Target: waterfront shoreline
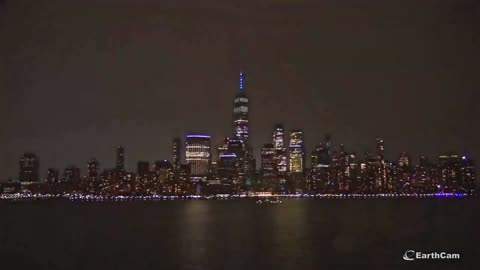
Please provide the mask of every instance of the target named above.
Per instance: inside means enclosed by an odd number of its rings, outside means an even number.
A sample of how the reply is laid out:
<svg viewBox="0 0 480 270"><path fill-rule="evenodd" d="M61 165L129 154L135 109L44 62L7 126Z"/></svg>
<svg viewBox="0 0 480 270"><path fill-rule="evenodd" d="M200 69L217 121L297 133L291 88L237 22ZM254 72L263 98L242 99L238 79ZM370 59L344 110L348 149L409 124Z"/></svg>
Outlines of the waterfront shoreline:
<svg viewBox="0 0 480 270"><path fill-rule="evenodd" d="M444 193L422 194L391 194L386 194L260 194L238 195L221 194L215 195L198 195L176 196L159 195L139 196L113 196L70 194L0 194L0 201L23 201L56 200L79 202L123 202L146 201L162 201L185 200L235 200L254 199L272 197L276 197L290 199L333 199L335 200L362 199L438 199L447 198L452 199L459 198L476 197L473 195L469 195L465 193Z"/></svg>

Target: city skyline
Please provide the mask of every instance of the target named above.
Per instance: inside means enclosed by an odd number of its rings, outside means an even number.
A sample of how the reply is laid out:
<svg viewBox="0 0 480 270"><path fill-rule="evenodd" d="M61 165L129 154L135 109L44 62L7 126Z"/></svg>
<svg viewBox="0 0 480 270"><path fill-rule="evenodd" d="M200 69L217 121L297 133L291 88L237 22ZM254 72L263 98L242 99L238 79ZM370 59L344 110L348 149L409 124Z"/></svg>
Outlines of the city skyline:
<svg viewBox="0 0 480 270"><path fill-rule="evenodd" d="M334 151L345 152L353 154L361 160L367 160L370 154L375 153L376 157L384 162L389 161L401 164L403 155L408 155L408 162L412 165L421 163L424 158L435 161L441 156L456 154L465 155L465 152L453 151L440 151L437 156L431 157L421 154L415 158L407 151L403 151L391 160L385 159L384 140L380 137L375 137L376 145L371 149L361 152L350 149L346 150L343 143L335 144L330 133L325 134L324 140L319 139L313 149L306 149L304 139L305 135L303 129L296 128L288 130L280 123L274 124L272 128L272 139L261 146L256 147L249 144L247 139L250 135L249 118L250 111L246 76L244 71L240 71L238 89L233 101L232 133L224 135L221 142L217 143L208 132L202 133L188 133L184 135L183 139L178 136L172 138L172 151L168 157L161 157L153 160L145 161L150 164L167 160L177 168L182 164L191 164L192 175L200 176L207 176L213 161L214 163L221 159L222 155L226 157L234 156L236 158L246 154L246 152L259 149L260 159L255 159L257 171L262 171L265 159L264 154L265 150L274 154L271 161L279 167L279 171L293 173L304 173L306 169L314 168L322 158L314 160L314 155L321 154L319 148L325 148L327 158L331 158ZM146 159L133 160L134 166L126 167L125 162L125 151L124 144L118 144L115 149L115 163L111 167L101 166L102 171L111 169L138 173L140 164ZM41 159L35 152L27 151L21 159L21 165L27 159L34 159L39 168L38 164ZM86 164L86 171L90 170L90 164L95 163L95 167L100 166L100 162L93 154ZM240 153L231 150L230 144L237 139L242 145L237 149ZM59 169L46 165L48 169L46 173L48 179L55 169L57 174ZM83 168L77 164L69 163L65 167L59 168L68 170L70 167ZM221 148L225 139L228 139L225 150ZM42 180L42 173L40 169L36 177ZM203 151L204 153L201 157L196 154ZM22 179L22 169L18 179ZM206 142L205 146L202 146L202 141ZM7 179L17 179L11 176ZM281 162L276 161L280 156ZM248 165L242 163L242 167Z"/></svg>
<svg viewBox="0 0 480 270"><path fill-rule="evenodd" d="M306 149L304 139L305 135L302 128L285 129L282 123L277 123L272 126L272 140L258 147L248 144L248 138L251 132L249 127L250 115L246 76L244 71L240 71L239 82L239 86L235 95L233 105L232 133L223 135L222 139L229 138L244 141L254 153L258 152L259 158L256 159L257 167L261 168L263 148L267 145L271 145L273 150L279 150L283 149L284 154L287 158L287 172L303 172L307 167L311 168L313 164L310 152L315 151L318 146L324 144L329 151L339 151L341 148L345 149L345 144L339 142L335 145L335 140L331 133L326 133L324 142L319 137L313 149ZM183 135L183 140L178 136L173 137L169 142L176 150L168 156L149 160L152 164L158 161L167 160L173 163L177 160L181 163L189 163L188 154L188 139L208 138L208 151L210 163L215 160L214 156L220 156L221 154L217 148L222 144L218 137L214 139L208 132L200 133L194 133L190 132ZM124 151L125 151L124 144L120 144L116 146L114 164L110 167L103 167L103 169L113 168L133 172L138 163L146 159L141 159L128 162L130 166L126 166ZM379 151L381 151L381 160L390 160L385 158L384 141L381 137L377 136L372 141L372 148L361 152L352 149L348 149L348 153L353 153L359 157L364 158L368 158L367 154L376 153L380 157ZM420 153L418 156L412 156L409 151L402 151L396 155L390 154L393 158L389 161L397 162L401 159L403 154L408 153L411 164L418 164L423 156L428 159L435 160L442 155L459 154L464 155L467 153L451 150L446 151L441 151L435 156L431 157ZM75 167L82 169L78 164L68 163L64 168ZM93 153L85 167L89 167L88 163L93 159L98 160ZM25 156L35 154L35 152L30 151L25 151ZM49 175L50 171L54 167L46 165L48 169L46 174ZM39 175L39 179L42 179L42 174L40 169ZM283 137L283 141L280 144L279 137ZM209 165L203 169L207 173ZM15 179L15 177L9 176L8 179ZM183 154L182 147L178 148L178 144L184 148ZM36 162L40 160L38 155ZM40 168L43 166L40 161ZM328 155L333 154L329 152Z"/></svg>
<svg viewBox="0 0 480 270"><path fill-rule="evenodd" d="M18 1L6 1L0 8L3 23L0 28L2 36L10 37L0 44L0 53L5 60L0 63L2 133L0 143L3 147L0 166L0 182L17 174L18 156L27 151L39 154L42 175L49 167L62 168L72 163L82 167L93 155L104 164L116 163L110 149L121 144L127 148L126 168L133 171L137 160L153 161L170 157L172 137L183 137L190 132L209 132L215 145L231 132L231 101L237 93L239 69L246 71L252 116L250 140L258 166L261 146L270 141L272 127L282 122L286 130L303 128L307 153L329 132L335 143L343 143L349 152L375 151L375 137L384 138L386 159L392 160L405 150L415 158L422 154L434 158L443 152L453 151L467 154L479 161L479 133L476 102L480 85L476 70L478 60L475 20L464 19L476 9L461 8L467 1L435 5L431 3L393 3L382 5L365 4L361 7L333 3L267 3L265 7L246 1L239 6L226 3L214 8L193 3L190 8L145 0L128 5L126 0L111 6L100 4L49 2L42 5ZM93 25L84 23L87 12Z"/></svg>

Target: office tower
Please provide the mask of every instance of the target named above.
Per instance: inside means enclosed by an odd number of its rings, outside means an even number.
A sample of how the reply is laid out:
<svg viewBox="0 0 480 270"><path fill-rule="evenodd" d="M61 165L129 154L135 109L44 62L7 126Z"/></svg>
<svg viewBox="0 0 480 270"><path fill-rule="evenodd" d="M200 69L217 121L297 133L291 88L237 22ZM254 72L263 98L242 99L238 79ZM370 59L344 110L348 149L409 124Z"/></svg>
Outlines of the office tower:
<svg viewBox="0 0 480 270"><path fill-rule="evenodd" d="M380 160L384 160L384 140L380 138L377 138L376 141L376 149L377 159Z"/></svg>
<svg viewBox="0 0 480 270"><path fill-rule="evenodd" d="M397 177L396 181L395 190L398 192L407 192L411 189L410 184L410 182L412 174L412 164L410 156L406 152L402 152L398 160L397 174L396 172Z"/></svg>
<svg viewBox="0 0 480 270"><path fill-rule="evenodd" d="M240 74L240 80L239 91L234 100L233 116L234 134L235 138L241 140L246 144L248 144L249 130L248 109L249 105L249 101L246 95L245 90L245 76L242 71Z"/></svg>
<svg viewBox="0 0 480 270"><path fill-rule="evenodd" d="M352 153L348 155L348 183L349 187L348 191L351 193L355 193L359 191L359 187L362 181L361 174L361 169L356 153Z"/></svg>
<svg viewBox="0 0 480 270"><path fill-rule="evenodd" d="M242 175L246 174L245 173L245 157L246 147L245 142L239 139L233 138L228 141L228 145L227 149L228 153L230 153L235 154L237 162L237 172Z"/></svg>
<svg viewBox="0 0 480 270"><path fill-rule="evenodd" d="M47 176L45 180L45 182L52 184L54 183L58 183L59 181L59 174L58 170L53 168L49 168L47 171Z"/></svg>
<svg viewBox="0 0 480 270"><path fill-rule="evenodd" d="M89 178L96 178L98 175L99 170L100 172L100 166L98 161L94 158L92 158L89 162L88 160L87 169L88 174L87 174Z"/></svg>
<svg viewBox="0 0 480 270"><path fill-rule="evenodd" d="M261 167L262 177L267 178L273 179L276 178L277 174L277 163L275 158L276 154L276 150L273 144L264 144L264 145L261 151Z"/></svg>
<svg viewBox="0 0 480 270"><path fill-rule="evenodd" d="M433 176L432 166L428 160L428 158L424 156L419 156L419 162L415 169L413 176L413 184L415 192L422 193L432 192L432 193L436 191L435 185L436 185L434 180L432 176Z"/></svg>
<svg viewBox="0 0 480 270"><path fill-rule="evenodd" d="M276 155L277 153L274 144L268 143L269 144L264 144L261 150L261 168L260 172L263 185L268 191L279 191L281 183L278 180L278 175Z"/></svg>
<svg viewBox="0 0 480 270"><path fill-rule="evenodd" d="M39 180L39 160L37 156L33 153L25 153L20 159L19 165L20 163L19 181L22 182L38 182Z"/></svg>
<svg viewBox="0 0 480 270"><path fill-rule="evenodd" d="M287 171L287 159L285 143L285 132L283 126L279 124L277 124L274 129L273 136L273 143L275 150L275 158L276 162L277 170L279 174L285 174Z"/></svg>
<svg viewBox="0 0 480 270"><path fill-rule="evenodd" d="M384 149L384 140L380 138L376 138L376 153L377 163L376 170L375 183L375 187L377 191L381 191L387 187L386 178L385 162Z"/></svg>
<svg viewBox="0 0 480 270"><path fill-rule="evenodd" d="M399 158L398 162L398 166L401 167L410 167L411 165L410 157L406 152L402 152Z"/></svg>
<svg viewBox="0 0 480 270"><path fill-rule="evenodd" d="M441 191L446 192L461 192L461 182L460 184L461 178L461 158L458 154L452 153L444 154L438 157L438 163L440 174L439 184L441 188Z"/></svg>
<svg viewBox="0 0 480 270"><path fill-rule="evenodd" d="M255 166L255 160L253 157L253 152L248 142L250 132L249 127L249 100L245 92L246 90L245 74L240 71L239 91L234 99L233 110L233 127L234 135L228 144L232 144L232 141L239 141L243 144L241 152L238 148L231 152L230 145L228 152L233 153L236 155L238 162L238 166L242 166L238 170L239 175L238 180L241 187L245 187L249 181L254 172ZM233 144L240 144L237 142L233 142Z"/></svg>
<svg viewBox="0 0 480 270"><path fill-rule="evenodd" d="M399 179L398 175L399 171L397 162L390 162L386 161L385 164L386 173L387 181L386 179L387 185L387 192L390 193L397 191L398 184L397 181Z"/></svg>
<svg viewBox="0 0 480 270"><path fill-rule="evenodd" d="M228 147L230 139L231 138L225 137L221 143L217 148L217 163L221 158L221 157L223 154L228 152Z"/></svg>
<svg viewBox="0 0 480 270"><path fill-rule="evenodd" d="M363 186L363 192L369 193L373 193L376 189L376 180L378 173L378 160L376 156L376 155L368 153L365 153L365 158L366 168L364 181Z"/></svg>
<svg viewBox="0 0 480 270"><path fill-rule="evenodd" d="M310 184L315 191L316 192L332 192L331 171L330 169L332 161L328 151L327 145L323 143L318 143L315 147L311 154L311 161L312 165L311 172L311 179L312 183Z"/></svg>
<svg viewBox="0 0 480 270"><path fill-rule="evenodd" d="M338 191L342 193L346 193L349 189L348 172L349 169L348 164L349 155L346 153L345 146L341 144L337 153L337 160L335 168L336 172L338 187Z"/></svg>
<svg viewBox="0 0 480 270"><path fill-rule="evenodd" d="M331 134L326 134L325 137L325 144L328 155L330 158L331 159L333 152L332 154L333 148L332 138Z"/></svg>
<svg viewBox="0 0 480 270"><path fill-rule="evenodd" d="M476 185L475 168L473 160L471 159L467 156L462 156L461 161L460 169L460 173L461 183L463 187L463 192L464 192L471 195L476 193Z"/></svg>
<svg viewBox="0 0 480 270"><path fill-rule="evenodd" d="M172 144L172 160L175 171L176 171L179 169L181 162L181 139L179 138L174 138Z"/></svg>
<svg viewBox="0 0 480 270"><path fill-rule="evenodd" d="M150 168L149 162L145 161L138 161L137 164L137 175L141 177L144 177L149 174Z"/></svg>
<svg viewBox="0 0 480 270"><path fill-rule="evenodd" d="M235 179L236 181L238 176L237 169L237 156L233 153L226 152L222 154L221 154L220 158L218 162L218 179L222 181L222 183L234 183Z"/></svg>
<svg viewBox="0 0 480 270"><path fill-rule="evenodd" d="M312 169L316 169L329 166L331 162L330 157L328 153L328 150L325 144L321 143L316 145L311 155Z"/></svg>
<svg viewBox="0 0 480 270"><path fill-rule="evenodd" d="M274 148L277 150L286 148L285 147L285 132L283 127L281 124L277 124L274 129L273 136L273 142Z"/></svg>
<svg viewBox="0 0 480 270"><path fill-rule="evenodd" d="M289 169L291 173L300 173L304 172L305 164L304 146L303 139L303 132L299 130L295 130L290 133L289 152Z"/></svg>
<svg viewBox="0 0 480 270"><path fill-rule="evenodd" d="M124 165L125 161L124 153L124 149L122 146L118 146L116 150L116 167L117 171L124 171L125 167Z"/></svg>
<svg viewBox="0 0 480 270"><path fill-rule="evenodd" d="M186 164L181 164L180 167L180 179L179 177L180 182L189 182L190 180L190 176L191 172L190 165Z"/></svg>
<svg viewBox="0 0 480 270"><path fill-rule="evenodd" d="M210 147L211 143L211 137L207 135L197 134L187 135L186 142L186 158L187 164L189 164L191 169L191 173L192 177L207 177L209 173L211 161Z"/></svg>
<svg viewBox="0 0 480 270"><path fill-rule="evenodd" d="M161 160L159 161L155 161L154 164L154 170L155 174L157 177L158 182L163 184L172 181L174 178L174 173L173 168L174 168L171 162L167 160Z"/></svg>
<svg viewBox="0 0 480 270"><path fill-rule="evenodd" d="M179 170L179 177L177 194L182 195L191 194L193 191L191 184L190 173L190 166L187 164L181 164Z"/></svg>
<svg viewBox="0 0 480 270"><path fill-rule="evenodd" d="M80 180L81 175L80 174L80 168L73 166L68 166L68 167L64 169L62 180L63 182L76 183Z"/></svg>

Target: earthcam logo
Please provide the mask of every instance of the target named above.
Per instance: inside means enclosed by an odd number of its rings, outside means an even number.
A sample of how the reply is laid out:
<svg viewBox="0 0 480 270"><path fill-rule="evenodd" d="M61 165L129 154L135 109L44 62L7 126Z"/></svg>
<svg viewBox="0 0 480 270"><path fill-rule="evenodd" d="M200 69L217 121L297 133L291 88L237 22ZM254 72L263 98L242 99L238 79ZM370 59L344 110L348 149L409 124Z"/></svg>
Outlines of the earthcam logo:
<svg viewBox="0 0 480 270"><path fill-rule="evenodd" d="M422 260L456 260L460 259L460 254L456 253L441 252L437 252L425 253L417 251L411 250L406 250L403 256L403 260L407 261Z"/></svg>

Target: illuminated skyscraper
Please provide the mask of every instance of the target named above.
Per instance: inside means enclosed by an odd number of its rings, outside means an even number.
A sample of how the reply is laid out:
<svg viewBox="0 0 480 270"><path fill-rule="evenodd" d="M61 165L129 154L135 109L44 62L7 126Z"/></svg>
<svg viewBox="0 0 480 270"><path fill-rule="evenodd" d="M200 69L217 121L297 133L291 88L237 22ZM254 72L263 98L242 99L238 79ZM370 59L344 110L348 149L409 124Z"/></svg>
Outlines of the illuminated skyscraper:
<svg viewBox="0 0 480 270"><path fill-rule="evenodd" d="M265 144L262 149L261 152L261 168L262 176L265 178L275 178L277 175L277 163L275 158L276 154L276 150L273 144Z"/></svg>
<svg viewBox="0 0 480 270"><path fill-rule="evenodd" d="M412 173L412 164L410 156L406 152L402 152L398 160L398 166L396 175L397 177L395 185L395 190L403 192L403 191L407 191L410 187L410 181Z"/></svg>
<svg viewBox="0 0 480 270"><path fill-rule="evenodd" d="M387 180L385 167L384 150L384 140L380 138L376 138L376 146L377 164L375 182L375 187L380 190L384 189L387 187L386 178Z"/></svg>
<svg viewBox="0 0 480 270"><path fill-rule="evenodd" d="M287 172L287 158L285 144L285 133L284 129L282 125L278 124L277 126L276 124L273 134L273 144L275 151L275 159L278 173L282 174Z"/></svg>
<svg viewBox="0 0 480 270"><path fill-rule="evenodd" d="M19 165L20 163L19 181L22 182L35 182L39 181L39 160L37 156L35 154L31 153L25 153L20 159Z"/></svg>
<svg viewBox="0 0 480 270"><path fill-rule="evenodd" d="M224 183L230 183L230 184L234 182L238 176L237 171L237 158L235 154L233 153L226 152L221 154L219 159L218 166L218 179L219 179Z"/></svg>
<svg viewBox="0 0 480 270"><path fill-rule="evenodd" d="M240 181L245 180L245 171L246 164L245 160L246 152L246 147L244 141L240 139L230 139L228 143L228 153L234 154L236 157L236 165L238 177L237 177Z"/></svg>
<svg viewBox="0 0 480 270"><path fill-rule="evenodd" d="M66 168L65 169L63 175L62 181L64 182L75 183L79 181L81 176L80 173L80 168L74 166L70 166Z"/></svg>
<svg viewBox="0 0 480 270"><path fill-rule="evenodd" d="M311 155L311 163L312 165L309 182L309 190L313 190L316 192L322 192L331 191L332 184L330 175L331 175L330 167L331 163L331 158L328 153L328 150L325 143L321 143L316 145Z"/></svg>
<svg viewBox="0 0 480 270"><path fill-rule="evenodd" d="M448 192L464 192L461 188L462 184L462 179L461 175L462 175L461 168L466 160L462 160L462 157L455 153L450 153L439 156L438 160L438 164L441 178L440 181L441 191Z"/></svg>
<svg viewBox="0 0 480 270"><path fill-rule="evenodd" d="M217 147L217 163L220 160L222 155L228 151L229 140L231 140L227 137L225 137L221 144Z"/></svg>
<svg viewBox="0 0 480 270"><path fill-rule="evenodd" d="M415 187L415 190L422 193L431 192L436 192L435 183L433 180L433 170L431 165L427 157L423 156L419 156L419 163L415 168L414 174L415 182L413 183Z"/></svg>
<svg viewBox="0 0 480 270"><path fill-rule="evenodd" d="M116 150L116 169L119 171L124 171L125 168L124 163L125 165L124 149L122 146L118 146Z"/></svg>
<svg viewBox="0 0 480 270"><path fill-rule="evenodd" d="M240 75L239 93L236 96L234 100L233 116L234 126L234 134L236 139L240 139L246 144L248 144L249 130L248 109L249 105L249 101L245 93L245 80L243 72L241 72Z"/></svg>
<svg viewBox="0 0 480 270"><path fill-rule="evenodd" d="M399 158L398 162L398 166L401 167L410 167L411 165L411 159L409 155L405 152L402 152Z"/></svg>
<svg viewBox="0 0 480 270"><path fill-rule="evenodd" d="M54 183L58 183L59 181L59 172L58 170L53 168L49 168L47 171L47 176L45 180L45 182L52 184Z"/></svg>
<svg viewBox="0 0 480 270"><path fill-rule="evenodd" d="M159 182L163 184L167 182L172 181L174 176L173 167L173 166L170 161L166 160L160 160L154 162L154 170L156 175Z"/></svg>
<svg viewBox="0 0 480 270"><path fill-rule="evenodd" d="M289 168L291 173L303 173L305 168L305 158L304 149L303 136L303 132L299 130L290 132L289 153Z"/></svg>
<svg viewBox="0 0 480 270"><path fill-rule="evenodd" d="M179 138L175 138L173 139L172 148L172 156L173 166L175 171L178 171L181 163L181 139Z"/></svg>
<svg viewBox="0 0 480 270"><path fill-rule="evenodd" d="M186 158L187 164L189 164L191 169L191 173L192 177L206 177L209 172L211 161L210 147L211 143L211 137L207 135L187 135L186 142Z"/></svg>
<svg viewBox="0 0 480 270"><path fill-rule="evenodd" d="M325 144L321 143L316 146L312 152L311 160L312 164L312 169L315 170L322 167L322 168L327 167L328 167L331 161L328 152L328 150Z"/></svg>
<svg viewBox="0 0 480 270"><path fill-rule="evenodd" d="M326 134L325 137L325 144L327 151L328 155L330 158L331 160L332 156L333 145L332 141L331 134Z"/></svg>
<svg viewBox="0 0 480 270"><path fill-rule="evenodd" d="M93 158L88 162L87 166L88 176L90 178L96 178L98 175L99 170L100 172L100 166L98 161L94 158Z"/></svg>
<svg viewBox="0 0 480 270"><path fill-rule="evenodd" d="M474 162L467 156L462 156L461 160L460 173L461 183L463 187L463 191L469 194L475 194L476 185L475 170Z"/></svg>
<svg viewBox="0 0 480 270"><path fill-rule="evenodd" d="M377 159L380 160L384 160L384 140L380 138L377 138L376 140L377 144L376 147Z"/></svg>

